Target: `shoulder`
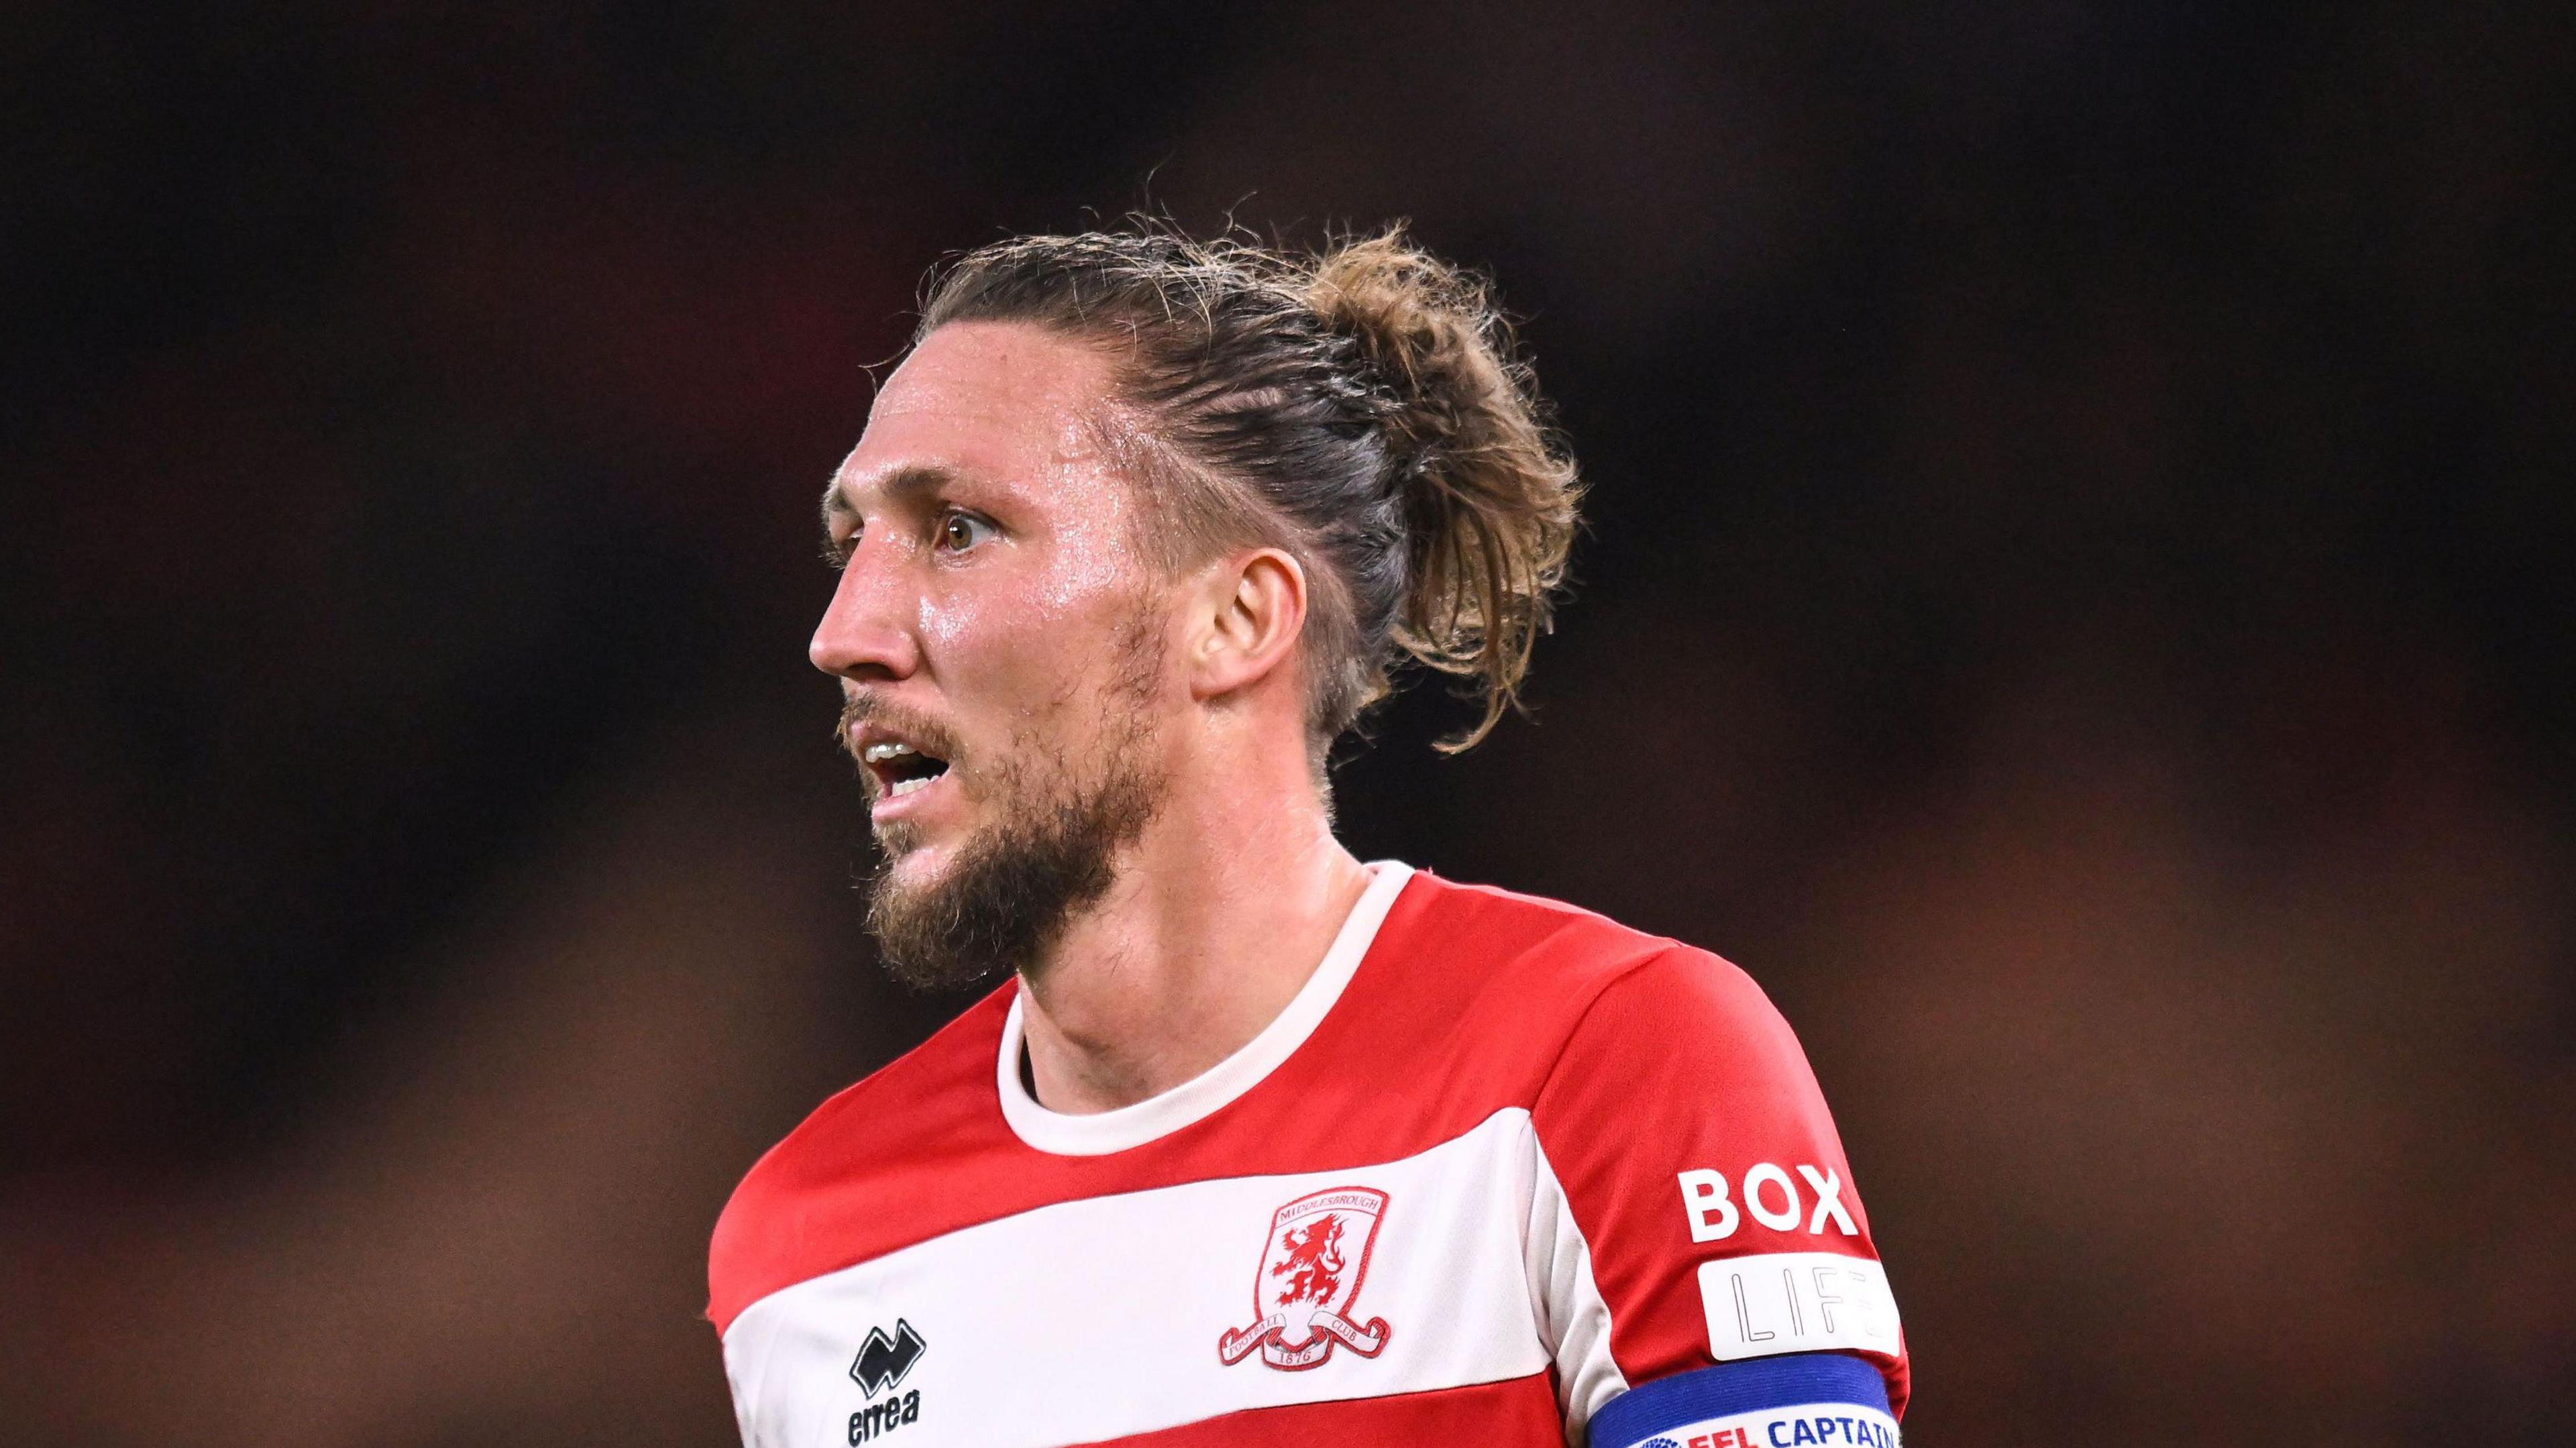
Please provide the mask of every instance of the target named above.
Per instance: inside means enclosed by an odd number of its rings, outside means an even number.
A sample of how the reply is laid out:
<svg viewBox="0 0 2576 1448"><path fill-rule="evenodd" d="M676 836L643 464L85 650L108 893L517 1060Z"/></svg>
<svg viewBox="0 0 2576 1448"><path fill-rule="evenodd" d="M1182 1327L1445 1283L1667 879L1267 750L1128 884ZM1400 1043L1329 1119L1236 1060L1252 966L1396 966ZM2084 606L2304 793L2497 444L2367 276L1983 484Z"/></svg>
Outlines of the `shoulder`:
<svg viewBox="0 0 2576 1448"><path fill-rule="evenodd" d="M1437 1010L1458 1020L1458 1039L1475 1043L1479 1054L1507 1056L1543 1072L1574 1042L1660 1020L1673 1027L1761 1037L1785 1029L1762 991L1742 970L1707 950L1636 929L1572 904L1504 889L1451 881L1420 871L1387 919L1385 962L1393 989L1419 997L1418 1010Z"/></svg>
<svg viewBox="0 0 2576 1448"><path fill-rule="evenodd" d="M755 1163L731 1196L714 1229L709 1256L710 1316L721 1326L751 1302L824 1266L816 1255L842 1250L847 1233L823 1230L862 1195L881 1202L906 1198L905 1178L1000 1126L991 1088L1000 1032L1014 989L1006 983L912 1050L823 1102Z"/></svg>
<svg viewBox="0 0 2576 1448"><path fill-rule="evenodd" d="M1486 981L1506 981L1519 986L1558 986L1577 991L1596 987L1658 955L1685 947L1670 938L1647 934L1570 903L1492 886L1451 881L1421 869L1390 912L1388 924L1407 954L1439 962Z"/></svg>
<svg viewBox="0 0 2576 1448"><path fill-rule="evenodd" d="M1758 986L1738 967L1705 949L1629 927L1593 911L1561 901L1490 886L1453 882L1420 871L1397 910L1412 913L1405 923L1405 951L1450 972L1453 984L1471 993L1513 999L1524 1012L1537 1007L1569 1026L1615 988L1622 998L1652 998L1676 993L1729 1009L1769 1010Z"/></svg>

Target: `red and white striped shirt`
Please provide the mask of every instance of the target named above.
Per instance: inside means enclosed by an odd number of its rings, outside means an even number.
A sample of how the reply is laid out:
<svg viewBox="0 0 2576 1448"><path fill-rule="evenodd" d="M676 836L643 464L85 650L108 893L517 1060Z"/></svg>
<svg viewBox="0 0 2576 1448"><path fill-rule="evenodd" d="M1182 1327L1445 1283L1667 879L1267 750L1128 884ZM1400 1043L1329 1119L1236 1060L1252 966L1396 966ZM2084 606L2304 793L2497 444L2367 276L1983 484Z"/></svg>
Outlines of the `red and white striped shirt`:
<svg viewBox="0 0 2576 1448"><path fill-rule="evenodd" d="M1321 964L1281 1016L1229 1059L1170 1092L1119 1111L1072 1117L1043 1109L1024 1088L1017 983L999 989L914 1051L834 1097L753 1167L716 1226L710 1297L746 1445L810 1448L900 1436L896 1448L1417 1442L1469 1427L1479 1448L1583 1442L1593 1416L1636 1385L1744 1359L1817 1352L1856 1355L1882 1376L1890 1412L1902 1412L1908 1374L1897 1316L1824 1101L1791 1031L1748 977L1714 956L1563 905L1382 864ZM1670 1444L1760 1442L1707 1416L1656 1422Z"/></svg>

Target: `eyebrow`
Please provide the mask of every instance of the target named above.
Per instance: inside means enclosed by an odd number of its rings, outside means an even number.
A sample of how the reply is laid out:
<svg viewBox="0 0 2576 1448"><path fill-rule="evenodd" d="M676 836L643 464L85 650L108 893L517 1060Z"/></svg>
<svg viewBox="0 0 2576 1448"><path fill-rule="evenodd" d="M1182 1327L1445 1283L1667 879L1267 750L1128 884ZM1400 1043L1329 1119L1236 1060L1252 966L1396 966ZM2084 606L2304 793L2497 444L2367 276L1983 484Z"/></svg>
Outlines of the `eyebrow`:
<svg viewBox="0 0 2576 1448"><path fill-rule="evenodd" d="M936 465L914 465L901 468L886 476L877 487L892 500L899 501L947 489L959 476L953 469ZM822 521L827 531L837 521L855 517L858 511L844 493L842 477L836 475L827 486L821 502Z"/></svg>

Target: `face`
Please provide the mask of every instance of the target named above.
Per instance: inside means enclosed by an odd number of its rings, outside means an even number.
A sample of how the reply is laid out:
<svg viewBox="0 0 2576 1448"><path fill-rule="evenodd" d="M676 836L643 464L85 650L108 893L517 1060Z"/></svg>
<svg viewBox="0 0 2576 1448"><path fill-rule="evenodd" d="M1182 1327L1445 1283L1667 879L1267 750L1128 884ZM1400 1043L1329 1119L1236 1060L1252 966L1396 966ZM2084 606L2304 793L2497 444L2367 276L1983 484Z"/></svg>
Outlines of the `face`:
<svg viewBox="0 0 2576 1448"><path fill-rule="evenodd" d="M860 443L838 471L825 502L827 546L841 565L840 582L810 646L814 663L843 680L842 742L862 763L883 863L872 888L871 919L899 976L940 985L1031 965L1068 918L1109 888L1116 854L1152 817L1162 775L1155 755L1174 696L1161 668L1171 595L1138 546L1137 495L1101 442L1109 369L1094 350L1028 325L958 322L929 335L881 390Z"/></svg>

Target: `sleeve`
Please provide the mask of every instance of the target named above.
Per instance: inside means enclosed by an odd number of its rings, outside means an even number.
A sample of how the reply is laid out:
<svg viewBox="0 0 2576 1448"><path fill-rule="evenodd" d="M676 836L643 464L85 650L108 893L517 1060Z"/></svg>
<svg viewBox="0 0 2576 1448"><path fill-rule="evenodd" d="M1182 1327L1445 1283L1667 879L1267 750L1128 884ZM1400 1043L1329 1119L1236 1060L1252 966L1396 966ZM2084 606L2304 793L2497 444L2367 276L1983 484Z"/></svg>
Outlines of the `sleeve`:
<svg viewBox="0 0 2576 1448"><path fill-rule="evenodd" d="M1550 1322L1577 1325L1558 1358L1570 1440L1604 1448L1754 1448L1771 1443L1893 1445L1910 1382L1901 1327L1838 1136L1803 1051L1778 1011L1743 972L1707 953L1678 947L1624 973L1596 996L1571 1034L1532 1107L1544 1189L1560 1220L1552 1260L1576 1265L1548 1275Z"/></svg>

